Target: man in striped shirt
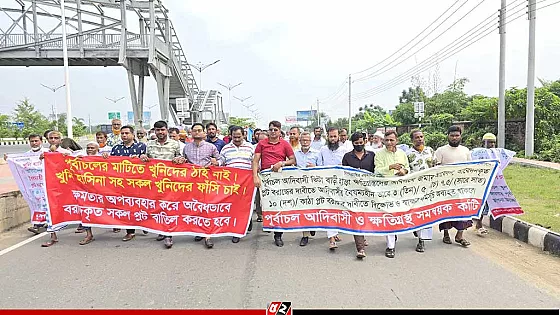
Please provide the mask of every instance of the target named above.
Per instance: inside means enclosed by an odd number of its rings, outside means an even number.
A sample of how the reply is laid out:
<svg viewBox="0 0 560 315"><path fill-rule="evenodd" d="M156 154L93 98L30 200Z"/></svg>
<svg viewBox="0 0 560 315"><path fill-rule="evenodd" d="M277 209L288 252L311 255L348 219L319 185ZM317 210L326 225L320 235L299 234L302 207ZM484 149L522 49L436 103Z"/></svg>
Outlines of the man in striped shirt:
<svg viewBox="0 0 560 315"><path fill-rule="evenodd" d="M230 130L232 141L223 147L220 153L220 165L230 167L251 170L252 168L252 161L254 154L254 147L248 142L244 140L242 127L238 126L234 126ZM239 243L239 237L232 237L232 243ZM252 219L247 230L252 231Z"/></svg>

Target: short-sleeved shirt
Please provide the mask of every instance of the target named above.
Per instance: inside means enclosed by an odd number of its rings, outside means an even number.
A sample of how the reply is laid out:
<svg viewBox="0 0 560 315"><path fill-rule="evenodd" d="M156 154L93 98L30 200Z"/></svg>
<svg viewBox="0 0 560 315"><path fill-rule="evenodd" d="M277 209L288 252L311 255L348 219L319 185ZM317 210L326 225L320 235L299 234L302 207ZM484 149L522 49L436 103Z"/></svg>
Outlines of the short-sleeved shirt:
<svg viewBox="0 0 560 315"><path fill-rule="evenodd" d="M214 145L209 143L205 141L201 141L197 146L197 143L193 141L185 144L183 155L187 160L187 162L193 164L205 167L211 165L211 158L219 159L219 153L217 149Z"/></svg>
<svg viewBox="0 0 560 315"><path fill-rule="evenodd" d="M148 141L147 146L147 155L149 158L153 158L165 160L171 160L174 158L182 155L178 141L169 138L162 144L159 143L158 140L152 140Z"/></svg>
<svg viewBox="0 0 560 315"><path fill-rule="evenodd" d="M434 152L431 147L427 146L420 152L413 147L412 147L406 152L407 154L411 172L415 172L430 168L435 165L435 161Z"/></svg>
<svg viewBox="0 0 560 315"><path fill-rule="evenodd" d="M375 172L375 153L370 151L365 151L361 159L359 159L354 151L350 151L343 156L342 163L343 166L349 166L354 168L366 170L371 172Z"/></svg>
<svg viewBox="0 0 560 315"><path fill-rule="evenodd" d="M214 145L218 151L219 152L221 152L222 149L226 144L227 143L217 137L216 141L212 141L211 139L207 138L206 141L207 142Z"/></svg>
<svg viewBox="0 0 560 315"><path fill-rule="evenodd" d="M300 149L294 152L296 160L296 166L300 168L307 168L307 164L310 163L314 164L315 166L319 165L319 151L312 148L308 148L310 149L305 153Z"/></svg>
<svg viewBox="0 0 560 315"><path fill-rule="evenodd" d="M435 153L435 157L438 163L444 164L450 164L469 161L471 160L471 155L470 151L467 147L460 145L457 147L453 147L448 144L444 146L437 149Z"/></svg>
<svg viewBox="0 0 560 315"><path fill-rule="evenodd" d="M114 156L139 156L142 154L146 154L147 150L146 149L146 145L143 143L141 143L134 142L129 146L128 147L123 144L119 144L112 147L111 155Z"/></svg>
<svg viewBox="0 0 560 315"><path fill-rule="evenodd" d="M118 144L122 144L123 142L119 131L119 134L115 134L111 132L107 136L107 145L110 146L114 146Z"/></svg>
<svg viewBox="0 0 560 315"><path fill-rule="evenodd" d="M254 154L254 147L249 142L245 141L239 146L238 146L231 142L225 145L222 149L220 153L220 161L221 165L231 167L243 169L251 170L252 166L252 162Z"/></svg>
<svg viewBox="0 0 560 315"><path fill-rule="evenodd" d="M347 152L345 147L341 145L335 150L333 151L329 149L328 145L324 145L326 146L321 147L319 155L319 165L323 166L327 166L342 165L342 160L344 156Z"/></svg>
<svg viewBox="0 0 560 315"><path fill-rule="evenodd" d="M255 149L255 153L261 153L261 169L263 170L271 168L271 166L278 162L287 161L285 160L291 156L295 156L293 150L288 142L280 138L278 143L269 143L269 139L262 139L257 145Z"/></svg>

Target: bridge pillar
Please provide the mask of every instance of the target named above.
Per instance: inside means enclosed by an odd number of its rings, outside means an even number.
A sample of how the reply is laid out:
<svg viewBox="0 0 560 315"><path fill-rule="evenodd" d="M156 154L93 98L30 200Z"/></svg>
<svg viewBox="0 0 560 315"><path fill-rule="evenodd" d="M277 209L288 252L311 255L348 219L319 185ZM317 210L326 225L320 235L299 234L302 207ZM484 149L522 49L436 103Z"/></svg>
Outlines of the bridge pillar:
<svg viewBox="0 0 560 315"><path fill-rule="evenodd" d="M161 119L167 122L169 121L169 112L170 108L169 103L169 93L170 77L165 76L160 72L156 70L155 72L160 109L160 113Z"/></svg>
<svg viewBox="0 0 560 315"><path fill-rule="evenodd" d="M144 77L148 75L147 67L147 63L138 62L134 62L130 60L127 60L127 66L126 68L128 77L130 97L131 97L131 103L134 115L134 120L135 128L139 129L143 127L143 114L144 92L144 81L145 81ZM138 77L138 92L136 92L136 88L135 75L139 76Z"/></svg>

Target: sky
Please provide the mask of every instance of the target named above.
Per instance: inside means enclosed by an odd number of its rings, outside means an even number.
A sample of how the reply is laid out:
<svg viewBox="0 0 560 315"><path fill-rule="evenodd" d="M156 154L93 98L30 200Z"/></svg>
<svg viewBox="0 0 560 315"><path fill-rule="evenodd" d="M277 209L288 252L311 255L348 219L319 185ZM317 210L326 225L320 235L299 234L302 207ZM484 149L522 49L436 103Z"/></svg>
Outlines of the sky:
<svg viewBox="0 0 560 315"><path fill-rule="evenodd" d="M235 116L250 117L251 113L243 105L255 104L261 116L257 126L263 127L271 120L284 121L286 116L295 116L298 110L317 109L317 98L320 109L333 119L348 116L348 75L352 74L352 115L364 104L379 105L388 110L396 107L401 91L412 84L406 72L426 59L438 60L418 74L425 81L436 76L440 92L456 78L466 77L470 80L465 89L468 94L498 95L499 41L498 29L492 30L488 24L489 35L454 55L446 54L444 48L483 21L496 23L500 1L451 0L331 1L283 1L279 2L244 0L234 1L162 0L167 8L189 62L206 64L221 60L202 72L202 88L221 90L226 111L230 108L228 90L218 85L243 83L231 91L231 109ZM120 111L123 117L131 108L126 71L123 67L71 67L70 71L72 114L94 124L108 123L107 112ZM26 97L44 114L49 114L55 101L58 112L66 112L64 88L54 93L40 85L59 86L64 83L63 67L1 67L0 113L11 113L16 103ZM536 77L548 80L560 79L560 64L557 57L560 50L560 38L557 34L557 20L560 15L560 3L555 0L539 0L538 7L553 4L536 12ZM528 32L529 24L526 15L506 25L506 87L525 87L527 79ZM152 122L160 118L156 86L153 77L147 77L144 108L152 111ZM507 21L526 12L526 1L508 0ZM417 35L450 7L446 14L419 37ZM0 20L0 28L5 29L8 21L4 15ZM362 78L377 71L377 75L367 79ZM398 50L412 39L416 39L402 50ZM106 98L116 99L125 98L115 103ZM198 72L194 70L196 80L200 81ZM235 98L249 98L242 103ZM387 58L386 62L367 70ZM436 29L421 41L432 29Z"/></svg>

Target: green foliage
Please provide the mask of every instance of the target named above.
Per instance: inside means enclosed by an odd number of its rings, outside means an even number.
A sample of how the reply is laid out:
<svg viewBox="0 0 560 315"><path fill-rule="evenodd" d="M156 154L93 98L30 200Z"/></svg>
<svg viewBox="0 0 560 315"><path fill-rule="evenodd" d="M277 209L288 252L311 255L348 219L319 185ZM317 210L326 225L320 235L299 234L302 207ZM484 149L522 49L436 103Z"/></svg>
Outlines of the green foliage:
<svg viewBox="0 0 560 315"><path fill-rule="evenodd" d="M476 122L483 121L491 121L497 119L498 103L498 98L491 98L479 95L475 95L477 96L473 96L471 101L466 107L462 109L460 116L464 119Z"/></svg>
<svg viewBox="0 0 560 315"><path fill-rule="evenodd" d="M10 119L11 118L7 115L0 115L0 138L2 138L9 137L11 132L10 131L9 123Z"/></svg>
<svg viewBox="0 0 560 315"><path fill-rule="evenodd" d="M24 127L20 132L19 128L14 128L13 136L17 138L26 137L30 134L34 133L41 134L46 130L49 129L49 123L47 119L39 112L35 108L30 102L27 98L19 102L14 110L13 121L16 122L24 122Z"/></svg>
<svg viewBox="0 0 560 315"><path fill-rule="evenodd" d="M454 120L454 116L452 114L444 113L442 114L434 114L430 116L429 116L427 120L431 123L431 128L433 128L436 130L445 131L447 130L449 126L451 126Z"/></svg>
<svg viewBox="0 0 560 315"><path fill-rule="evenodd" d="M334 127L339 129L344 128L348 128L348 118L339 118L335 121L334 122L329 120L326 124L327 127ZM354 123L354 120L353 121Z"/></svg>
<svg viewBox="0 0 560 315"><path fill-rule="evenodd" d="M234 117L230 117L230 125L234 125L242 127L246 127L246 126L254 129L256 126L255 121L250 118Z"/></svg>
<svg viewBox="0 0 560 315"><path fill-rule="evenodd" d="M402 103L398 105L397 105L395 110L393 111L392 116L394 120L398 123L402 125L407 125L414 124L418 122L418 118L414 118L414 105L411 103Z"/></svg>
<svg viewBox="0 0 560 315"><path fill-rule="evenodd" d="M430 133L425 132L424 134L425 138L425 145L432 147L435 150L440 147L445 145L448 143L447 139L447 135L441 132L428 132Z"/></svg>
<svg viewBox="0 0 560 315"><path fill-rule="evenodd" d="M541 151L537 154L537 158L540 160L555 162L560 163L560 135L556 135L549 139L545 139L542 142Z"/></svg>
<svg viewBox="0 0 560 315"><path fill-rule="evenodd" d="M410 133L402 133L398 138L398 143L401 144L405 144L409 146L412 146L412 142L410 137Z"/></svg>

